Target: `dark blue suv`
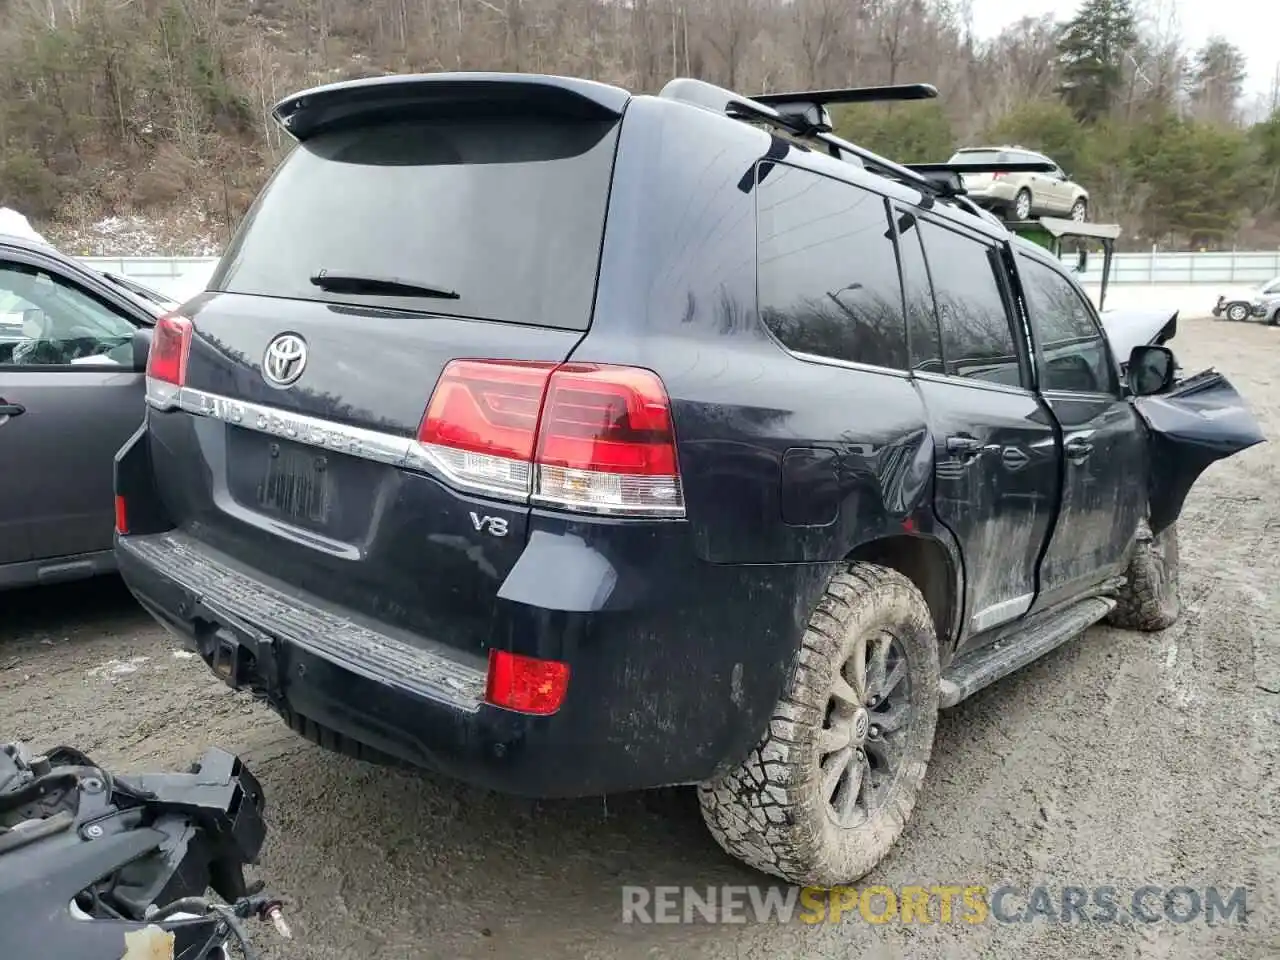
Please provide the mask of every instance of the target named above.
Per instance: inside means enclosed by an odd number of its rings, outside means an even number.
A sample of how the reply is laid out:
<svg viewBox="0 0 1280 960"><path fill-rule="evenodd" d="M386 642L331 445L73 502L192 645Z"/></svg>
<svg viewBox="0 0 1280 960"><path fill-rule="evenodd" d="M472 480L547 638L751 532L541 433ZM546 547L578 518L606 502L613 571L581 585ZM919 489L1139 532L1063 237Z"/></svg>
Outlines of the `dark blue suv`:
<svg viewBox="0 0 1280 960"><path fill-rule="evenodd" d="M117 457L118 566L140 602L196 648L218 676L263 698L300 734L359 757L424 766L498 790L547 798L696 783L709 827L727 851L786 880L827 884L857 879L889 851L910 815L930 758L937 712L1101 621L1158 630L1178 616L1175 521L1187 490L1206 466L1262 439L1235 391L1215 372L1180 381L1167 340L1177 318L1100 317L1061 261L973 206L947 170L904 167L833 137L821 100L749 99L694 80L675 80L654 97L586 81L526 75L447 74L381 78L306 90L279 103L275 116L298 143L254 204L204 293L159 323L150 351L146 422Z"/></svg>

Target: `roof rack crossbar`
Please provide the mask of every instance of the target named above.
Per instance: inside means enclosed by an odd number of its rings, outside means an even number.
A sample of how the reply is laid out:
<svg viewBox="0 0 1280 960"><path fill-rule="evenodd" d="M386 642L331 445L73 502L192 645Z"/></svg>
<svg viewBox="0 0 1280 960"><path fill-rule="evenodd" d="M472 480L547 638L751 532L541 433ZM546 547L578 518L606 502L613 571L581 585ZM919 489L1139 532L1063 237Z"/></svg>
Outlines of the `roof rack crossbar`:
<svg viewBox="0 0 1280 960"><path fill-rule="evenodd" d="M995 172L1052 172L1055 168L1052 163L1044 162L1023 161L1006 163L919 163L905 164L909 169L921 173L953 173L957 174Z"/></svg>
<svg viewBox="0 0 1280 960"><path fill-rule="evenodd" d="M921 83L891 85L760 94L752 98L755 102L772 106L787 104L814 104L819 105L854 104L878 102L889 102L933 99L938 96L938 89L931 84Z"/></svg>

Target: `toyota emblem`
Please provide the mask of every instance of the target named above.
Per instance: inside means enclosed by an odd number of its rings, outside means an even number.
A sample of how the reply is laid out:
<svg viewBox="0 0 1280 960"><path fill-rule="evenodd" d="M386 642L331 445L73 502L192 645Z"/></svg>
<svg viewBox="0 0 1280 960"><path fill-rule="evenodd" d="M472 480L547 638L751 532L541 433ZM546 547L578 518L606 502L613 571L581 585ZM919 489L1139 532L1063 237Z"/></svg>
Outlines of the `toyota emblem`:
<svg viewBox="0 0 1280 960"><path fill-rule="evenodd" d="M307 348L304 340L296 334L286 333L275 337L267 347L262 364L262 375L269 385L276 387L286 387L297 381L304 371L307 360Z"/></svg>

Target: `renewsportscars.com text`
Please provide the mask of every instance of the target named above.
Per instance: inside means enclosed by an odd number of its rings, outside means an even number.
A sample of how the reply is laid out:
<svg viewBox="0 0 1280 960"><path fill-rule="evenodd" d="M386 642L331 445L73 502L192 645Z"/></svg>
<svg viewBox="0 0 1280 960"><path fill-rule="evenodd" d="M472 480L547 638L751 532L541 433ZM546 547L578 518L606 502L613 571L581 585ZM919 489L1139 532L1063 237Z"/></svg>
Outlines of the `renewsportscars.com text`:
<svg viewBox="0 0 1280 960"><path fill-rule="evenodd" d="M958 884L818 888L744 885L703 887L659 886L623 886L622 891L622 919L624 923L661 924L718 923L836 923L845 922L927 924L1008 924L1047 923L1124 924L1188 923L1247 925L1248 918L1246 887L1144 885L1124 890L1113 886L1035 886Z"/></svg>

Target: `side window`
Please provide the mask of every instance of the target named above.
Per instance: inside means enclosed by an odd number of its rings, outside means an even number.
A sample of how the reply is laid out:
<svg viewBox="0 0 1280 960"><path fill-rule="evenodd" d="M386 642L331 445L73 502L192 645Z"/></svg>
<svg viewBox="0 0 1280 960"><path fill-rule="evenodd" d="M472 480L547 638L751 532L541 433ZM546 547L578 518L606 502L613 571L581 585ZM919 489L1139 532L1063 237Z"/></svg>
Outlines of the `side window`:
<svg viewBox="0 0 1280 960"><path fill-rule="evenodd" d="M948 375L971 378L1014 386L1022 385L1021 367L1005 298L996 274L996 247L922 220L919 227L931 277L941 330L945 371Z"/></svg>
<svg viewBox="0 0 1280 960"><path fill-rule="evenodd" d="M899 258L901 263L906 313L909 334L910 366L913 371L944 373L941 338L931 285L922 250L919 222L911 212L896 210L899 238Z"/></svg>
<svg viewBox="0 0 1280 960"><path fill-rule="evenodd" d="M1094 393L1116 393L1117 382L1102 335L1082 298L1067 278L1051 267L1037 260L1018 254L1018 270L1026 300L1032 332L1041 356L1041 389Z"/></svg>
<svg viewBox="0 0 1280 960"><path fill-rule="evenodd" d="M73 285L45 271L19 264L0 263L0 366L112 365L129 363L132 356L131 343L135 328L129 320Z"/></svg>
<svg viewBox="0 0 1280 960"><path fill-rule="evenodd" d="M795 352L896 369L906 369L907 355L901 288L885 200L872 192L809 171L778 165L757 192L759 305L763 321L782 344Z"/></svg>

